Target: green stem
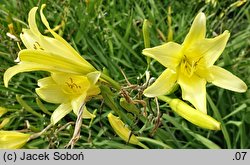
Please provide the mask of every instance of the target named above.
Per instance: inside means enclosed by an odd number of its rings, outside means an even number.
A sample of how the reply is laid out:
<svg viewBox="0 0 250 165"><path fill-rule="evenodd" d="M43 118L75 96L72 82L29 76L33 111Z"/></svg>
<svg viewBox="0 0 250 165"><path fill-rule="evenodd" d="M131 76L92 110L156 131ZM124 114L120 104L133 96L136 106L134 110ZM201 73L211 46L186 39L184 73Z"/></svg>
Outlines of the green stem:
<svg viewBox="0 0 250 165"><path fill-rule="evenodd" d="M209 95L207 93L206 97L207 96L208 103L210 104L211 108L213 111L214 115L218 120L221 124L221 129L225 140L227 145L228 149L232 149L231 141L230 136L228 132L225 124L218 109L214 103Z"/></svg>
<svg viewBox="0 0 250 165"><path fill-rule="evenodd" d="M101 78L102 78L108 82L116 89L119 91L121 88L120 84L108 76L103 73L101 73Z"/></svg>
<svg viewBox="0 0 250 165"><path fill-rule="evenodd" d="M147 19L145 19L143 23L142 31L143 31L144 44L145 48L150 48L150 39L149 32L148 27L149 29L149 23ZM150 66L151 58L147 56L147 65L148 63L147 70L148 70Z"/></svg>
<svg viewBox="0 0 250 165"><path fill-rule="evenodd" d="M54 125L52 124L50 124L40 132L34 134L30 136L29 140L35 139L39 137L43 134Z"/></svg>
<svg viewBox="0 0 250 165"><path fill-rule="evenodd" d="M144 149L149 149L147 146L140 142L138 144L136 144Z"/></svg>
<svg viewBox="0 0 250 165"><path fill-rule="evenodd" d="M16 95L16 98L20 105L27 111L36 116L40 118L43 118L43 114L42 116L41 114L36 112L37 111L32 110L34 109L32 108L18 95Z"/></svg>
<svg viewBox="0 0 250 165"><path fill-rule="evenodd" d="M170 103L172 99L170 97L164 96L158 96L158 99L166 102L169 104Z"/></svg>
<svg viewBox="0 0 250 165"><path fill-rule="evenodd" d="M165 149L170 149L173 147L168 146L170 145L165 144L162 142L152 139L145 137L137 137L138 140L148 142L156 145L161 146Z"/></svg>
<svg viewBox="0 0 250 165"><path fill-rule="evenodd" d="M149 23L147 19L145 19L143 23L143 27L142 28L143 32L144 44L145 48L149 48L150 46L150 39L148 27L149 27Z"/></svg>

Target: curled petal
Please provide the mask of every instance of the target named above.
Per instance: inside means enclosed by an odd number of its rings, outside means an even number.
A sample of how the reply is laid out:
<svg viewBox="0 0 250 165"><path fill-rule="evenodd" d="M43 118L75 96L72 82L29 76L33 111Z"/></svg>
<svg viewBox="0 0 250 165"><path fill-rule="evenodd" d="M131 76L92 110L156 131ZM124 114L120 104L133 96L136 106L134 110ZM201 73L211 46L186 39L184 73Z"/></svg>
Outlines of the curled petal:
<svg viewBox="0 0 250 165"><path fill-rule="evenodd" d="M158 78L155 82L144 91L144 95L148 97L154 97L167 94L169 92L170 92L176 82L177 78L177 77L176 73L172 72L170 69L166 69Z"/></svg>
<svg viewBox="0 0 250 165"><path fill-rule="evenodd" d="M54 57L50 55L46 55L39 57L40 53L44 54L45 53L34 51L36 52L30 52L34 54L29 54L30 50L23 50L23 55L26 56L24 62L21 62L14 66L7 69L4 74L4 83L5 87L8 87L8 83L11 78L15 75L22 72L37 71L41 70L51 72L62 72L76 74L84 74L88 73L90 68L84 68L80 66L75 65L75 64L68 60Z"/></svg>
<svg viewBox="0 0 250 165"><path fill-rule="evenodd" d="M59 35L56 33L51 29L47 20L43 13L43 10L46 6L44 3L41 7L40 13L41 17L41 19L43 23L49 31L55 38L55 39L59 41L61 45L70 51L72 55L72 58L74 55L74 58L78 59L80 62L85 63L85 64L89 66L87 67L92 67L92 68L94 67L90 64L78 54L74 48L72 48L72 46Z"/></svg>
<svg viewBox="0 0 250 165"><path fill-rule="evenodd" d="M188 77L182 74L179 75L178 83L180 84L182 91L182 97L183 99L188 101L197 109L201 111L206 114L207 113L206 102L206 80L195 75L191 76L193 77Z"/></svg>
<svg viewBox="0 0 250 165"><path fill-rule="evenodd" d="M238 92L245 92L247 89L247 85L240 79L228 71L220 67L216 66L212 66L210 69L210 71L212 75L213 78L211 82L215 85L220 87L223 88L233 91Z"/></svg>
<svg viewBox="0 0 250 165"><path fill-rule="evenodd" d="M37 34L35 35L40 35L40 33L37 27L36 20L35 18L38 7L34 7L30 10L28 18L28 23L30 27L32 33Z"/></svg>
<svg viewBox="0 0 250 165"><path fill-rule="evenodd" d="M151 57L155 59L159 62L166 67L171 68L173 71L178 66L182 56L181 49L181 45L178 44L173 42L169 42L162 45L151 48L147 48L142 51L142 55L143 54L147 56Z"/></svg>
<svg viewBox="0 0 250 165"><path fill-rule="evenodd" d="M65 58L56 55L51 52L45 52L41 50L27 50L27 49L19 52L19 58L21 62L31 62L36 63L41 65L42 64L48 66L48 68L53 68L53 72L54 71L58 70L60 72L80 74L86 74L95 70L93 67L89 67L86 63L82 63ZM50 70L44 70L47 71L52 71Z"/></svg>
<svg viewBox="0 0 250 165"><path fill-rule="evenodd" d="M71 103L70 105L70 101L69 103L64 103L62 104L58 107L57 108L53 113L51 117L51 123L54 125L59 121L65 116L69 113L71 112L72 108Z"/></svg>
<svg viewBox="0 0 250 165"><path fill-rule="evenodd" d="M205 38L206 30L206 18L204 13L200 12L195 18L193 22L189 32L186 37L183 43L184 49L190 46L197 41Z"/></svg>
<svg viewBox="0 0 250 165"><path fill-rule="evenodd" d="M57 71L64 71L64 69L62 68L58 68L48 65L41 64L34 62L20 62L20 63L14 66L7 69L4 74L4 83L5 87L8 87L8 83L11 78L15 75L22 72L36 71L40 70L56 72Z"/></svg>
<svg viewBox="0 0 250 165"><path fill-rule="evenodd" d="M46 5L42 5L41 11L41 15L42 21L52 34L55 38L47 37L48 36L43 36L39 31L36 24L35 16L37 9L37 7L32 8L29 14L28 22L29 22L30 29L24 29L22 34L20 36L25 46L29 49L41 49L48 52L52 52L53 53L58 55L56 56L62 56L62 57L70 59L76 62L85 63L86 66L90 67L94 67L90 64L77 53L65 40L51 29L45 17L42 12L42 11L45 6Z"/></svg>

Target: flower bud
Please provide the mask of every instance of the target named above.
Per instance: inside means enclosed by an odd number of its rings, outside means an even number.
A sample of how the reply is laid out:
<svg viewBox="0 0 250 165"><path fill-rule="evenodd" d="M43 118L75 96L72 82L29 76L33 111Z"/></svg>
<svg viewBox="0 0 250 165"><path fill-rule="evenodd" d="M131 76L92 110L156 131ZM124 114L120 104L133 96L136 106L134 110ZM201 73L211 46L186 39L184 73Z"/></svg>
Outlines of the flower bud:
<svg viewBox="0 0 250 165"><path fill-rule="evenodd" d="M0 117L6 113L7 111L7 109L3 107L0 107Z"/></svg>
<svg viewBox="0 0 250 165"><path fill-rule="evenodd" d="M210 116L205 114L202 112L193 108L184 102L179 99L171 99L169 102L169 104L172 110L182 117L189 121L190 122L198 126L206 129L215 130L220 130L220 123L216 120Z"/></svg>
<svg viewBox="0 0 250 165"><path fill-rule="evenodd" d="M30 136L31 135L22 133L15 131L0 131L0 149L16 149L20 148L28 142Z"/></svg>
<svg viewBox="0 0 250 165"><path fill-rule="evenodd" d="M0 124L0 129L4 128L4 126L8 124L10 120L10 118L4 118L2 122Z"/></svg>
<svg viewBox="0 0 250 165"><path fill-rule="evenodd" d="M118 136L121 138L125 141L132 144L138 145L140 143L136 136L132 134L131 135L131 130L127 129L129 128L125 126L125 125L119 118L115 116L111 113L108 114L108 119L110 124Z"/></svg>

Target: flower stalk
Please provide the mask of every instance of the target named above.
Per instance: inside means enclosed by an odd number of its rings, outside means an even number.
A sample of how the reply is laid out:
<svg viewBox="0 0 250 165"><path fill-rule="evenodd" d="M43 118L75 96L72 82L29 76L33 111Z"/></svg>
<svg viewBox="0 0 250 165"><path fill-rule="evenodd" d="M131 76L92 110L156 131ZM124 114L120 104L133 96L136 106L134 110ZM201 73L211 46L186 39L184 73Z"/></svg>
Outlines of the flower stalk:
<svg viewBox="0 0 250 165"><path fill-rule="evenodd" d="M114 88L118 91L120 91L121 87L119 83L114 80L110 77L103 73L101 73L100 78L104 79L106 81Z"/></svg>

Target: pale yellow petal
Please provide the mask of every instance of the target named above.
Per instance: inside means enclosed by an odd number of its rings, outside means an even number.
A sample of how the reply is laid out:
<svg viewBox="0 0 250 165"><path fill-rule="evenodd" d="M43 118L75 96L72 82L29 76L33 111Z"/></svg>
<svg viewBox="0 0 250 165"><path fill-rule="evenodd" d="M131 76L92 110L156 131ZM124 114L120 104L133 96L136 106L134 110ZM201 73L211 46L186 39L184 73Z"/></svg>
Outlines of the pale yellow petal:
<svg viewBox="0 0 250 165"><path fill-rule="evenodd" d="M40 33L37 27L36 20L35 18L38 7L34 7L30 10L28 18L28 22L30 29L32 32L33 33L37 35L41 34Z"/></svg>
<svg viewBox="0 0 250 165"><path fill-rule="evenodd" d="M204 39L199 41L195 43L188 49L185 52L188 58L195 60L199 60L200 58L200 62L202 59L207 67L208 67L212 66L222 53L225 48L225 47L230 35L228 31L225 31L224 33L214 38L210 39Z"/></svg>
<svg viewBox="0 0 250 165"><path fill-rule="evenodd" d="M188 101L197 109L201 111L206 114L207 113L206 102L206 80L195 75L191 76L193 77L188 77L183 74L180 74L178 80L179 85L181 86L182 92L182 97L183 99Z"/></svg>
<svg viewBox="0 0 250 165"><path fill-rule="evenodd" d="M245 92L247 89L247 85L240 79L228 71L220 67L216 66L212 66L211 68L210 66L210 71L212 75L212 80L211 82L215 85L220 87L223 88L233 91L238 92Z"/></svg>
<svg viewBox="0 0 250 165"><path fill-rule="evenodd" d="M52 79L58 84L62 84L65 85L65 82L72 81L72 83L79 84L83 82L85 83L85 86L89 87L89 82L86 76L82 76L74 74L72 74L61 72L53 72L51 75Z"/></svg>
<svg viewBox="0 0 250 165"><path fill-rule="evenodd" d="M155 82L144 91L144 95L148 97L154 97L167 94L167 93L171 91L172 88L176 82L177 78L177 74L170 70L171 69L166 69L156 80Z"/></svg>
<svg viewBox="0 0 250 165"><path fill-rule="evenodd" d="M91 119L96 117L97 116L89 112L86 106L84 106L83 115L82 113L82 118L87 119Z"/></svg>
<svg viewBox="0 0 250 165"><path fill-rule="evenodd" d="M35 45L34 45L39 39L39 37L33 33L32 32L30 29L23 29L21 35L20 33L20 37L23 43L27 49L35 49Z"/></svg>
<svg viewBox="0 0 250 165"><path fill-rule="evenodd" d="M31 29L24 29L22 34L20 36L25 46L29 49L39 49L53 53L76 62L77 63L82 63L93 70L94 71L95 70L91 64L90 64L77 53L66 41L52 30L51 30L47 21L45 17L42 12L42 11L45 6L46 5L42 5L41 11L41 15L42 21L45 25L52 33L55 38L48 37L41 35L37 27L35 17L37 9L37 7L34 8L30 11L28 20L30 28Z"/></svg>
<svg viewBox="0 0 250 165"><path fill-rule="evenodd" d="M102 72L96 71L94 72L90 72L92 73L87 74L87 77L90 83L90 86L87 92L87 96L93 96L97 95L101 92L99 87L97 86L99 85L95 85L100 77L101 73Z"/></svg>
<svg viewBox="0 0 250 165"><path fill-rule="evenodd" d="M73 110L74 113L77 114L78 114L78 113L81 107L82 109L84 105L85 107L86 101L86 99L87 93L83 93L83 94L73 99L72 99L71 103Z"/></svg>
<svg viewBox="0 0 250 165"><path fill-rule="evenodd" d="M4 83L5 87L8 87L8 83L11 78L15 75L22 72L36 71L40 70L47 71L65 71L61 68L58 68L51 66L41 64L32 62L21 62L16 65L7 69L4 74Z"/></svg>
<svg viewBox="0 0 250 165"><path fill-rule="evenodd" d="M43 87L51 85L54 85L55 83L56 82L52 79L51 75L50 77L46 77L38 80L38 85L39 87Z"/></svg>
<svg viewBox="0 0 250 165"><path fill-rule="evenodd" d="M171 68L173 71L178 66L181 60L182 56L181 49L181 45L178 44L173 42L168 42L168 43L158 46L151 48L147 48L142 51L142 55L143 54L150 57L155 59L163 65L168 68Z"/></svg>
<svg viewBox="0 0 250 165"><path fill-rule="evenodd" d="M93 96L98 95L101 91L99 87L100 86L94 85L93 85L88 89L87 94L87 96Z"/></svg>
<svg viewBox="0 0 250 165"><path fill-rule="evenodd" d="M93 85L97 83L98 79L100 78L101 72L100 71L97 71L89 73L86 75L88 79L90 82L90 84L94 84Z"/></svg>
<svg viewBox="0 0 250 165"><path fill-rule="evenodd" d="M51 85L51 84L40 88L36 88L36 92L40 98L48 102L56 104L60 104L63 103L71 101L69 100L69 96L63 92L60 86L57 85L59 84L55 84Z"/></svg>
<svg viewBox="0 0 250 165"><path fill-rule="evenodd" d="M26 55L27 52L23 53L27 58L26 57L23 61L27 60L31 62L21 62L14 66L7 69L4 74L4 83L5 87L8 87L8 83L11 78L15 75L22 72L37 71L41 70L39 71L58 72L63 72L75 74L84 74L88 73L89 70L86 70L89 68L85 68L85 69L79 66L77 66L71 63L71 61L64 60L59 58L59 59L54 57L50 55L49 56L45 55L40 57L36 57L37 54L37 56L42 55L38 52L36 51L35 53ZM20 52L24 52L24 49L23 51Z"/></svg>
<svg viewBox="0 0 250 165"><path fill-rule="evenodd" d="M189 32L186 37L183 43L184 49L188 48L190 46L198 40L204 39L205 38L206 30L206 17L204 13L200 12L195 18L193 22Z"/></svg>
<svg viewBox="0 0 250 165"><path fill-rule="evenodd" d="M41 34L38 29L36 22L36 19L35 18L38 7L35 7L30 10L28 18L28 22L30 29L23 29L21 35L20 33L20 37L22 41L26 47L26 48L30 49L34 49L34 43L38 41L39 40L39 36L41 36Z"/></svg>
<svg viewBox="0 0 250 165"><path fill-rule="evenodd" d="M58 107L57 108L53 113L51 117L51 123L54 125L69 113L72 111L72 107L70 103L64 103L62 104Z"/></svg>
<svg viewBox="0 0 250 165"><path fill-rule="evenodd" d="M19 57L20 61L32 62L34 63L46 65L55 69L52 70L56 71L56 70L60 72L60 71L68 73L82 74L86 74L96 70L92 67L90 67L84 63L80 63L69 59L58 56L57 55L50 52L45 52L41 50L23 50L19 52Z"/></svg>
<svg viewBox="0 0 250 165"><path fill-rule="evenodd" d="M83 63L89 67L92 67L90 68L94 69L92 65L88 63L85 59L80 56L72 46L59 35L56 33L51 29L47 20L43 13L43 9L44 9L46 5L44 3L41 7L40 13L41 17L41 19L43 23L50 32L55 38L57 40L63 45L64 45L65 49L68 49L71 53L71 57L73 57L79 60L79 62Z"/></svg>
<svg viewBox="0 0 250 165"><path fill-rule="evenodd" d="M83 64L84 65L87 67L91 68L94 70L95 70L92 65L91 65L83 58L78 54L77 55L63 43L60 40L53 38L41 35L37 41L36 44L39 44L40 48L41 49L47 52L50 52L54 54L59 57L61 57L74 61L75 63L79 63L79 65Z"/></svg>

